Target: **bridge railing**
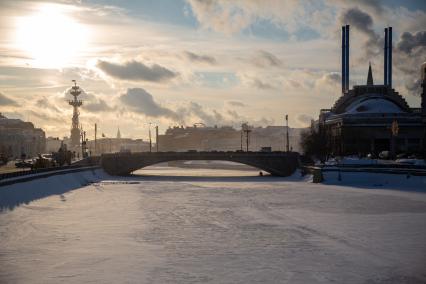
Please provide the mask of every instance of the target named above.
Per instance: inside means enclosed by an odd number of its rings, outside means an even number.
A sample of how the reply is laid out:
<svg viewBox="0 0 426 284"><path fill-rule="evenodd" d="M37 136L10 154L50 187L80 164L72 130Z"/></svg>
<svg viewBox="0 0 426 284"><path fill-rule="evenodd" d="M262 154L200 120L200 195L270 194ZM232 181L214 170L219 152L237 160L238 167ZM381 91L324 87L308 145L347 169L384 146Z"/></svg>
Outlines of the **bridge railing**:
<svg viewBox="0 0 426 284"><path fill-rule="evenodd" d="M6 179L30 175L55 171L58 171L70 169L75 169L83 167L94 166L99 166L100 156L92 157L90 157L79 161L70 165L64 166L58 166L39 169L34 169L17 171L13 172L5 173L0 174L0 181Z"/></svg>
<svg viewBox="0 0 426 284"><path fill-rule="evenodd" d="M121 156L142 155L161 156L174 154L177 155L210 155L229 154L246 155L244 156L251 155L263 155L267 156L268 155L273 156L280 155L287 156L300 155L296 152L276 151L267 152L257 151L161 151L157 152L127 152L105 153L100 156Z"/></svg>
<svg viewBox="0 0 426 284"><path fill-rule="evenodd" d="M361 164L340 164L342 165L330 166L321 165L317 166L302 166L301 171L302 175L311 174L313 175L313 182L316 183L322 182L324 179L323 172L353 172L374 173L397 174L409 175L418 176L426 176L426 166L418 165L394 164L373 164L369 165Z"/></svg>

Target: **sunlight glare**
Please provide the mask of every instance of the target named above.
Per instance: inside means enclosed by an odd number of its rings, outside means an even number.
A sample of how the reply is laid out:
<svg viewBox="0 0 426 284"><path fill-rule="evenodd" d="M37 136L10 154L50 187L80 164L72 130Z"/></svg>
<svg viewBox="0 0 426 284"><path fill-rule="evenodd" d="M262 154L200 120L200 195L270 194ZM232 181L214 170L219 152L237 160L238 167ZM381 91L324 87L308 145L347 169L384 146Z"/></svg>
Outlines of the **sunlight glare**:
<svg viewBox="0 0 426 284"><path fill-rule="evenodd" d="M31 65L42 68L61 68L73 62L88 44L88 29L67 14L65 8L59 5L50 4L46 4L39 7L39 11L37 13L17 19L16 43L19 49L23 50L32 60Z"/></svg>

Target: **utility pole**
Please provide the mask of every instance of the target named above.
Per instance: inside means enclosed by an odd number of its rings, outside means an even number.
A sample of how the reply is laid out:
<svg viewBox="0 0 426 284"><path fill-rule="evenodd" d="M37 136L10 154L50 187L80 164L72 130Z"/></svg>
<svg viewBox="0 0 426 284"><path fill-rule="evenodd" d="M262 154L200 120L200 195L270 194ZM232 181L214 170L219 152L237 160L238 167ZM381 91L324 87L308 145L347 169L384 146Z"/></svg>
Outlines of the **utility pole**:
<svg viewBox="0 0 426 284"><path fill-rule="evenodd" d="M87 150L86 143L87 143L86 138L86 131L83 131L83 129L81 126L81 136L82 142L81 144L82 158L85 158L86 156L86 148Z"/></svg>
<svg viewBox="0 0 426 284"><path fill-rule="evenodd" d="M155 126L156 132L156 152L159 152L159 130L158 125Z"/></svg>
<svg viewBox="0 0 426 284"><path fill-rule="evenodd" d="M247 147L246 152L250 151L249 150L249 131L247 128L246 133L246 149Z"/></svg>
<svg viewBox="0 0 426 284"><path fill-rule="evenodd" d="M152 152L152 147L151 132L151 124L152 124L150 121L149 126L149 151Z"/></svg>
<svg viewBox="0 0 426 284"><path fill-rule="evenodd" d="M94 140L95 146L94 144L95 152L94 150L96 156L97 154L97 125L95 122L95 142Z"/></svg>
<svg viewBox="0 0 426 284"><path fill-rule="evenodd" d="M247 127L244 131L246 134L246 150L248 153L249 149L249 135L252 130L251 130Z"/></svg>
<svg viewBox="0 0 426 284"><path fill-rule="evenodd" d="M288 120L288 115L287 113L285 117L286 121L286 151L289 152L289 135Z"/></svg>
<svg viewBox="0 0 426 284"><path fill-rule="evenodd" d="M81 149L82 157L83 159L84 151L84 134L82 125L80 125L80 131L81 145Z"/></svg>
<svg viewBox="0 0 426 284"><path fill-rule="evenodd" d="M241 129L240 137L241 135L240 139L241 145L240 150L243 151L243 135L244 127L243 129L244 124L242 122Z"/></svg>
<svg viewBox="0 0 426 284"><path fill-rule="evenodd" d="M84 155L83 155L85 159L87 156L87 140L89 139L86 139L86 131L83 132L84 148Z"/></svg>

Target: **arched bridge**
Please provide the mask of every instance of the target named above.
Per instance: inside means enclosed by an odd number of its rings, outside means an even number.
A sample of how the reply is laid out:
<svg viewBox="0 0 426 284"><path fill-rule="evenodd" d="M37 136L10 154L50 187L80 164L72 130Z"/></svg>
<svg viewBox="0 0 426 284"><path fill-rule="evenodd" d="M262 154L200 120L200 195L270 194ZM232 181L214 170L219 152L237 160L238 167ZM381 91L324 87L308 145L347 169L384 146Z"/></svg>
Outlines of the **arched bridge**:
<svg viewBox="0 0 426 284"><path fill-rule="evenodd" d="M127 175L136 170L152 165L164 162L183 160L215 160L230 161L244 164L255 167L277 176L288 176L292 174L299 165L299 154L294 152L203 152L190 151L186 152L157 152L119 153L103 154L101 157L101 164L105 171L112 175Z"/></svg>

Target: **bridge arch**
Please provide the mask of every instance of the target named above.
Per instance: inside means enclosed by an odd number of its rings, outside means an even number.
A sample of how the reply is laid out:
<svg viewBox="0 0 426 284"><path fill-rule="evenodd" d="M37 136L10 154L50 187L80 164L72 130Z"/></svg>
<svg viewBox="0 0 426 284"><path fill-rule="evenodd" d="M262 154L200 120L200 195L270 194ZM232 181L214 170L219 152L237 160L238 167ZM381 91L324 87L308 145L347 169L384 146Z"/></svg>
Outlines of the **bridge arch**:
<svg viewBox="0 0 426 284"><path fill-rule="evenodd" d="M262 170L276 176L287 176L292 174L299 165L299 157L298 153L292 152L152 152L141 152L137 153L121 153L103 154L101 158L101 164L105 171L112 175L127 175L136 170L149 166L164 162L184 160L214 160L235 162L251 166Z"/></svg>

